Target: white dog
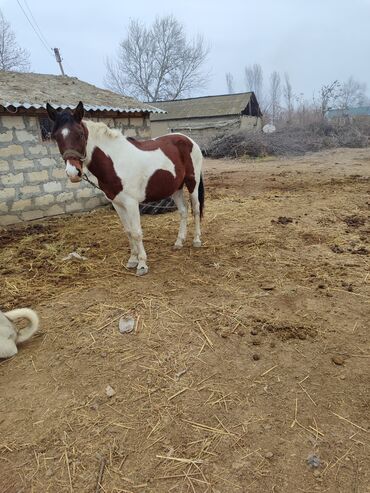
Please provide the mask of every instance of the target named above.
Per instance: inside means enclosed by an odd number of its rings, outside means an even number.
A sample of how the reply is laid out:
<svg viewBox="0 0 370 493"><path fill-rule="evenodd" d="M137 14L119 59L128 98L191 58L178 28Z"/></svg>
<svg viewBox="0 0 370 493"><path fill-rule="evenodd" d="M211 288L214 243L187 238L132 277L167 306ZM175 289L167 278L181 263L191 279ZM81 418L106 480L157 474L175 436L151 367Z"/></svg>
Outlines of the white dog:
<svg viewBox="0 0 370 493"><path fill-rule="evenodd" d="M26 308L22 308L20 309L15 309L4 313L0 311L0 358L8 358L13 356L18 353L17 344L27 340L38 330L39 324L39 319L37 315L33 310ZM23 329L17 329L13 322L20 318L26 318L30 323Z"/></svg>

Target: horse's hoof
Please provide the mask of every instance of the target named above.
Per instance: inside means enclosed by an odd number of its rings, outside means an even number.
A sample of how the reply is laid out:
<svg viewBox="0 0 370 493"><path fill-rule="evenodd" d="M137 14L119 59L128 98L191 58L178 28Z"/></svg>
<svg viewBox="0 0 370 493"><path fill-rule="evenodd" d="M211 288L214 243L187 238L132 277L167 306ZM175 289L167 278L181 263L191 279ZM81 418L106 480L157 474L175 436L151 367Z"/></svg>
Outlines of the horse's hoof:
<svg viewBox="0 0 370 493"><path fill-rule="evenodd" d="M137 267L138 263L138 261L131 261L129 260L126 265L126 268L131 269L133 269Z"/></svg>
<svg viewBox="0 0 370 493"><path fill-rule="evenodd" d="M148 269L149 270L147 266L143 266L139 268L137 268L136 273L137 276L142 276L148 273Z"/></svg>
<svg viewBox="0 0 370 493"><path fill-rule="evenodd" d="M193 241L193 245L196 249L197 248L201 247L201 241L199 240L195 240Z"/></svg>
<svg viewBox="0 0 370 493"><path fill-rule="evenodd" d="M173 246L174 251L175 250L178 250L183 248L183 244L181 243L176 242Z"/></svg>

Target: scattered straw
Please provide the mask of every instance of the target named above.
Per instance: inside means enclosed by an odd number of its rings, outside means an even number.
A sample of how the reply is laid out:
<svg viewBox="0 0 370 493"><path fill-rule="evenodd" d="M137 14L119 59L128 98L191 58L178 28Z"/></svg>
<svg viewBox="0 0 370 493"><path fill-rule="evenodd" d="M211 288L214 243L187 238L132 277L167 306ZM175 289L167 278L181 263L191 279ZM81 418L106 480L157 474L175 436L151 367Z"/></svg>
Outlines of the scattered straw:
<svg viewBox="0 0 370 493"><path fill-rule="evenodd" d="M183 421L189 423L191 426L207 431L217 434L226 435L235 435L235 433L232 433L224 429L216 428L207 425L184 419Z"/></svg>
<svg viewBox="0 0 370 493"><path fill-rule="evenodd" d="M300 387L310 400L316 407L317 405L315 401L314 401L306 389L302 386L300 382L299 381L299 385Z"/></svg>
<svg viewBox="0 0 370 493"><path fill-rule="evenodd" d="M353 446L351 446L344 454L337 459L335 463L331 465L329 469L332 469L333 468L348 455L351 450L352 450Z"/></svg>
<svg viewBox="0 0 370 493"><path fill-rule="evenodd" d="M73 493L73 489L71 475L69 464L69 460L67 450L65 450L65 458L68 474L70 488L70 492Z"/></svg>
<svg viewBox="0 0 370 493"><path fill-rule="evenodd" d="M324 433L323 433L316 428L310 426L309 428L308 428L298 421L298 398L296 398L295 401L294 418L291 424L291 428L292 428L296 425L303 429L309 433L314 435L316 437L319 435L324 437Z"/></svg>
<svg viewBox="0 0 370 493"><path fill-rule="evenodd" d="M170 397L169 396L168 401L170 401L176 397L180 395L186 391L190 389L187 387L184 388L174 394Z"/></svg>
<svg viewBox="0 0 370 493"><path fill-rule="evenodd" d="M278 365L276 365L272 367L267 370L260 375L261 377L264 376L269 373L276 368L277 368Z"/></svg>
<svg viewBox="0 0 370 493"><path fill-rule="evenodd" d="M198 326L205 339L207 343L211 349L214 349L214 346L212 342L205 332L201 325L199 321L197 319L196 323Z"/></svg>
<svg viewBox="0 0 370 493"><path fill-rule="evenodd" d="M102 489L102 482L104 471L106 464L106 460L103 456L103 458L101 458L96 484L95 493L100 493L100 492Z"/></svg>
<svg viewBox="0 0 370 493"><path fill-rule="evenodd" d="M175 461L187 464L201 464L205 461L198 459L193 459L181 458L169 456L156 455L156 457L162 459L171 461Z"/></svg>
<svg viewBox="0 0 370 493"><path fill-rule="evenodd" d="M325 386L312 387L306 375L310 371L317 381L321 363L328 358L322 345L324 331L331 331L328 345L339 340L334 318L326 317L334 299L317 290L318 281L340 286L339 272L360 282L364 276L364 259L355 267L352 254L333 255L328 248L336 233L346 242L342 225L320 226L317 217L332 216L331 204L318 212L313 199L307 217L302 213L308 191L301 175L296 195L301 197L296 210L291 193L285 191L292 183L289 177L258 187L252 200L249 194L250 180L238 186L240 192L222 191L222 182L208 187L207 212L203 226L206 246L200 251L191 248L191 236L182 252L172 253L170 244L177 234L178 218L170 216L143 218L150 269L149 275L141 279L123 269L128 253L128 243L115 212L109 211L38 222L46 231L24 231L30 224L18 226L8 233L12 243L0 249L1 302L4 309L29 306L39 311L42 322L41 336L23 344L16 357L0 363L1 373L28 373L29 385L23 389L5 388L2 409L6 418L1 425L0 463L17 465L13 468L25 488L31 475L33 486L41 491L83 491L87 480L102 493L155 490L190 493L194 492L258 490L267 480L271 488L278 480L278 471L258 455L267 435L277 442L290 426L276 414L267 414L274 428L256 438L253 448L248 437L261 426L262 415L279 400L279 411L284 415L293 402L295 409L291 433L296 435L298 454L305 446L299 435L313 437L315 443L336 424L351 436L348 446L334 455L329 467L333 473L356 451L356 461L363 462L366 425L363 409L345 417L323 416L318 412ZM363 369L370 354L360 344L366 325L364 311L358 309L364 298L352 295L353 312L343 315L351 337L346 350ZM252 365L247 355L252 342L259 340L262 365L256 374L263 387L269 381L285 380L283 384L269 386L268 392L253 392ZM320 303L295 313L278 311L283 296L289 296L297 287L302 304L316 295ZM136 334L129 337L119 335L118 319L128 313L136 319ZM284 226L270 223L281 204L286 214L297 210L297 224ZM360 383L349 372L343 385L355 409L361 396L355 394ZM63 262L59 259L80 246L88 260L82 263ZM301 320L319 330L308 333L309 341L297 341L297 325ZM253 466L245 468L242 475L226 466L242 458ZM358 207L362 195L353 187L347 207ZM291 373L285 369L280 360L282 352L293 357ZM118 394L109 400L103 390L110 382ZM164 483L144 486L146 478L158 475ZM267 295L259 288L267 281L275 286ZM335 301L349 295L330 289ZM106 465L93 457L106 450ZM286 318L287 328L278 326L277 314ZM346 206L335 193L338 213ZM286 489L294 489L294 469ZM358 287L357 292L366 295L367 286ZM258 328L259 337L251 337L251 329ZM312 194L320 179L314 175ZM292 399L291 389L297 389L297 400ZM352 265L347 269L344 262L350 257ZM355 449L342 455L352 443ZM305 291L298 286L304 278ZM263 169L257 164L259 178ZM278 456L283 447L277 445ZM272 190L276 185L284 190Z"/></svg>
<svg viewBox="0 0 370 493"><path fill-rule="evenodd" d="M336 416L340 419L345 421L349 423L353 426L365 432L366 433L368 433L368 430L360 426L348 419L332 411L331 412L332 414Z"/></svg>

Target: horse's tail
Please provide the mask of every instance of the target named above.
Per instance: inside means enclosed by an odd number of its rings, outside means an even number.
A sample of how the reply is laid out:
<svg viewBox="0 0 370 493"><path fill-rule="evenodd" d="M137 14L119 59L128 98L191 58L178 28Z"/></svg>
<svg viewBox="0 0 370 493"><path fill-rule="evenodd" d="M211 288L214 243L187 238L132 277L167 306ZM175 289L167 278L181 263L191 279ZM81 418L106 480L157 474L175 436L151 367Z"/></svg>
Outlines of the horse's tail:
<svg viewBox="0 0 370 493"><path fill-rule="evenodd" d="M16 342L19 343L23 342L27 340L38 330L39 324L39 319L37 315L33 310L26 308L20 308L22 309L17 309L6 312L5 316L13 322L20 318L26 318L30 323L23 329L19 329L18 336Z"/></svg>
<svg viewBox="0 0 370 493"><path fill-rule="evenodd" d="M198 197L200 209L200 218L204 217L203 216L204 210L204 203L205 193L203 179L202 174L201 173L198 189Z"/></svg>

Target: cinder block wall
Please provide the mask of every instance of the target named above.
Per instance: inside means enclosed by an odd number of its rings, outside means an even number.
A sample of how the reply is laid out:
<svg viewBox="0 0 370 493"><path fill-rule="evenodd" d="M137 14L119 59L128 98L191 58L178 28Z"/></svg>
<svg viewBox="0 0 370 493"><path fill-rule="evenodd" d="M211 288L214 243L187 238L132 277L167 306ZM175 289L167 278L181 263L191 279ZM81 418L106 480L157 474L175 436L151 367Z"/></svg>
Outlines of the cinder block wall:
<svg viewBox="0 0 370 493"><path fill-rule="evenodd" d="M232 116L195 118L171 120L155 120L151 122L151 133L152 137L157 137L164 134L172 132L179 132L188 136L198 143L202 150L206 150L211 140L226 133L241 129L248 131L261 130L261 118L250 116L240 116L230 115Z"/></svg>
<svg viewBox="0 0 370 493"><path fill-rule="evenodd" d="M65 174L65 166L55 142L50 141L42 142L38 118L34 116L20 116L16 114L0 116L0 225L3 226L19 222L68 213L90 210L107 203L104 194L87 183L83 181L77 184L70 183ZM150 136L150 126L149 119L145 117L131 117L129 118L100 119L92 118L96 121L102 121L112 127L120 128L125 135L146 138Z"/></svg>

